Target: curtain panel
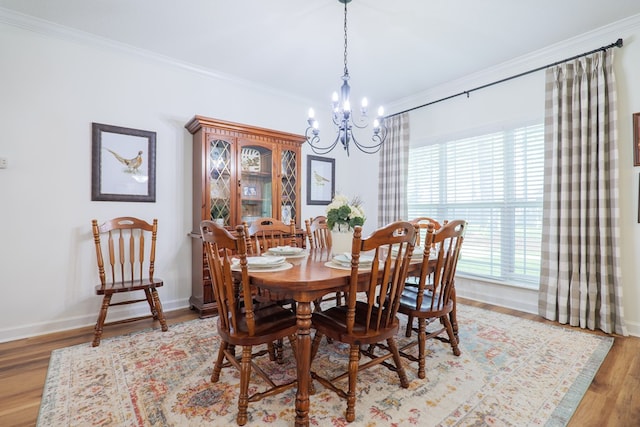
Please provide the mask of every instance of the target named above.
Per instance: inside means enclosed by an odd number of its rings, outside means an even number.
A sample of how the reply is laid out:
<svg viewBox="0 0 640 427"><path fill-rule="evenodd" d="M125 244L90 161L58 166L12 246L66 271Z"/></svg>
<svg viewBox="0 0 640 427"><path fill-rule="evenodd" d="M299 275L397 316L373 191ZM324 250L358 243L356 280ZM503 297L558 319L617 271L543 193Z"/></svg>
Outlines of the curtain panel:
<svg viewBox="0 0 640 427"><path fill-rule="evenodd" d="M387 138L381 149L379 160L379 193L378 216L378 228L391 222L407 218L407 205L406 194L410 131L409 120L409 112L387 118L389 130Z"/></svg>
<svg viewBox="0 0 640 427"><path fill-rule="evenodd" d="M545 129L545 172L540 284L539 293L539 314L547 319L588 329L600 329L608 333L627 334L623 316L619 240L619 208L616 94L613 66L613 50L596 53L546 70Z"/></svg>

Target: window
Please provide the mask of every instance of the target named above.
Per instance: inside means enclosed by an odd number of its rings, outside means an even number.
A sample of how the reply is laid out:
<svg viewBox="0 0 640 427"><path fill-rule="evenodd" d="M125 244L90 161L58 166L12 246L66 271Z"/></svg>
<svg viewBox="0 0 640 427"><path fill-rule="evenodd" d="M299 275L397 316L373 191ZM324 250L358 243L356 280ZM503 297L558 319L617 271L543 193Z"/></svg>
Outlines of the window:
<svg viewBox="0 0 640 427"><path fill-rule="evenodd" d="M424 216L440 219L465 219L469 224L457 270L459 274L480 276L485 278L529 286L537 286L540 272L540 249L542 224L544 131L542 123L472 137L411 148L410 153L407 196L409 218Z"/></svg>

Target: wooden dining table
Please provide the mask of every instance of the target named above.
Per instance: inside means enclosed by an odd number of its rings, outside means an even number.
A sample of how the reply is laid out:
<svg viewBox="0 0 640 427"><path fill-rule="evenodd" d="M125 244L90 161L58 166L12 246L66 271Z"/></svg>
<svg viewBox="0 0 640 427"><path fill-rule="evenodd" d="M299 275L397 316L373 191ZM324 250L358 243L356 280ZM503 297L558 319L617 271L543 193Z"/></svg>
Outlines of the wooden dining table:
<svg viewBox="0 0 640 427"><path fill-rule="evenodd" d="M279 300L290 299L296 301L297 333L297 393L295 403L296 416L295 421L296 426L309 426L311 349L311 318L313 302L327 294L339 291L348 291L351 273L350 268L329 267L326 265L333 257L331 249L311 249L307 256L287 258L287 262L293 264L292 268L280 271L249 271L249 278L252 285L262 290L267 290L271 298ZM359 276L365 286L370 273L369 269L361 269ZM419 271L422 261L413 263Z"/></svg>

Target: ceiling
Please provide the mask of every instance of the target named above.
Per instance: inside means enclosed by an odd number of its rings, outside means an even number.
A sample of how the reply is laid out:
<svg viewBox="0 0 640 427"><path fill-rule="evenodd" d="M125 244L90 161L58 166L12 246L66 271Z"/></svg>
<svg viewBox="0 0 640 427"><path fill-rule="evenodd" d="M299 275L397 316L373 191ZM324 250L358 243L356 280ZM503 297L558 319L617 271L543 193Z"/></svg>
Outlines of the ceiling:
<svg viewBox="0 0 640 427"><path fill-rule="evenodd" d="M0 0L0 7L161 55L217 73L247 80L306 99L318 106L325 102L329 105L331 93L338 89L343 71L343 4L335 0L57 0ZM353 0L348 5L348 65L354 97L368 96L372 105L387 104L593 30L640 12L640 0L528 0Z"/></svg>

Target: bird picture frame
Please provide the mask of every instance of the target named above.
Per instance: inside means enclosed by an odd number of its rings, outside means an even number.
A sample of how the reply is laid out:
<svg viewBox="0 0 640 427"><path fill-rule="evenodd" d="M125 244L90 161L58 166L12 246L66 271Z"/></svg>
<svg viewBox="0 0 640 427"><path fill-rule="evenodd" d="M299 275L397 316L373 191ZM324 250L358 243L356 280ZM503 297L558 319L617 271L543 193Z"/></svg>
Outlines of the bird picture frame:
<svg viewBox="0 0 640 427"><path fill-rule="evenodd" d="M156 196L156 132L129 128L97 123L92 123L92 201L151 202L155 202Z"/></svg>
<svg viewBox="0 0 640 427"><path fill-rule="evenodd" d="M307 205L328 205L332 200L335 194L335 159L309 155L307 157Z"/></svg>

